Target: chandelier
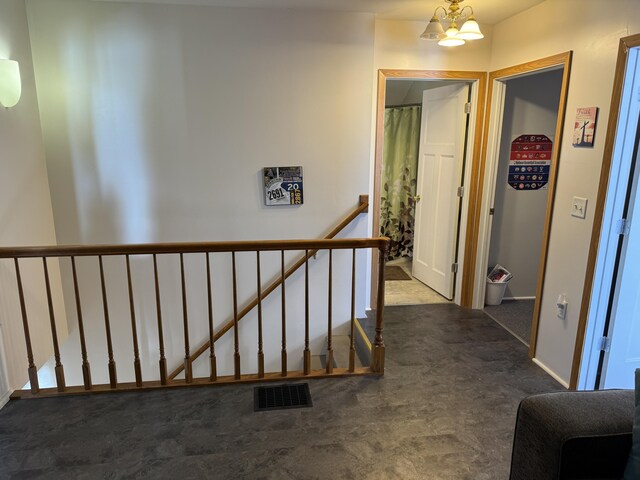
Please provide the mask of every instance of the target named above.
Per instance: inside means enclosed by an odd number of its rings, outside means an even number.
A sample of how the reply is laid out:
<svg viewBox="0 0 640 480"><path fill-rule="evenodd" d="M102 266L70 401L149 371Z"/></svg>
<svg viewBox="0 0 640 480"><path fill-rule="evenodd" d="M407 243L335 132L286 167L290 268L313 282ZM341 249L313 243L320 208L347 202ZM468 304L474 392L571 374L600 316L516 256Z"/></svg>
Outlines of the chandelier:
<svg viewBox="0 0 640 480"><path fill-rule="evenodd" d="M479 26L474 17L472 6L468 6L461 7L460 4L465 0L445 0L449 5L448 9L442 6L437 7L427 27L420 37L429 40L439 40L438 45L450 47L463 45L468 40L474 40L481 39L485 36L481 32ZM442 25L441 20L448 23L448 29L445 31ZM458 22L464 21L460 30L458 28Z"/></svg>

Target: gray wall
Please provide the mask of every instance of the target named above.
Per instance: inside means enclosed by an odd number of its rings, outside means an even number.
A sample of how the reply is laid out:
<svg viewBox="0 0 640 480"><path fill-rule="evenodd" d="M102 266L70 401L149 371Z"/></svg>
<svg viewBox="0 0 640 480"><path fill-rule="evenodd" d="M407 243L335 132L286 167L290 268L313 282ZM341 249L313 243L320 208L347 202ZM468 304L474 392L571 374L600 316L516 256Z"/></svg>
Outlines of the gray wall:
<svg viewBox="0 0 640 480"><path fill-rule="evenodd" d="M495 214L493 219L489 260L490 267L498 263L513 273L514 277L511 281L506 293L506 297L535 297L548 190L524 191L516 191L507 184L510 143L522 134L542 134L548 136L553 142L555 130L562 78L562 70L557 70L508 81L500 149L495 201Z"/></svg>

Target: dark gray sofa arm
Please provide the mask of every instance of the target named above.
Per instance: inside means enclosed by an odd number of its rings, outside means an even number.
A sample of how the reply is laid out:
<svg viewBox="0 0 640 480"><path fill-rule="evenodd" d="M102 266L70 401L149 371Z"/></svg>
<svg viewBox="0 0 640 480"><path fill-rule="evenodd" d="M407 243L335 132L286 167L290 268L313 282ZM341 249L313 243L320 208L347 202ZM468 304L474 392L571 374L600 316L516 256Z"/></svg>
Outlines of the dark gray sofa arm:
<svg viewBox="0 0 640 480"><path fill-rule="evenodd" d="M510 480L594 479L618 479L622 478L630 449L635 402L633 390L609 390L607 391L561 392L531 396L521 402L518 410L512 455Z"/></svg>

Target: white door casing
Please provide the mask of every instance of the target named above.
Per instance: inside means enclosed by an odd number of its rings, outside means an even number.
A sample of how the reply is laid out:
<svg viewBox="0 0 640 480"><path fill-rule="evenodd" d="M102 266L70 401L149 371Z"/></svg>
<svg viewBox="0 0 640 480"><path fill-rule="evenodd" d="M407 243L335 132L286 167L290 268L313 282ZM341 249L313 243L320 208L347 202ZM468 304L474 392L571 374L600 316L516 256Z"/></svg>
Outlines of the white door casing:
<svg viewBox="0 0 640 480"><path fill-rule="evenodd" d="M603 378L598 379L600 369L601 343L604 331L617 261L619 237L617 230L618 221L623 217L627 193L632 177L632 163L636 133L639 127L640 101L640 48L631 48L628 53L626 71L621 98L619 115L614 146L612 154L611 164L597 257L589 306L585 337L577 388L581 390L590 390L606 384L613 385L613 378L606 379L606 357L602 372ZM616 335L618 331L612 325L608 333L612 341L611 348L617 350L620 346L620 341L613 342L611 335ZM619 276L625 274L620 267L617 284L621 285ZM614 351L614 358L619 355Z"/></svg>
<svg viewBox="0 0 640 480"><path fill-rule="evenodd" d="M419 199L416 204L414 240L414 252L412 270L413 276L447 298L452 300L454 291L452 266L455 261L455 249L457 238L460 201L457 190L461 183L466 131L466 119L465 106L469 97L469 86L465 84L454 84L423 91L422 116L417 181L417 195Z"/></svg>
<svg viewBox="0 0 640 480"><path fill-rule="evenodd" d="M638 192L639 169L636 164L636 171L630 198L630 207L627 215L628 233L623 236L622 249L619 262L619 268L608 335L611 342L609 351L605 353L602 376L600 388L627 388L632 389L634 385L634 373L636 368L640 368L640 196Z"/></svg>

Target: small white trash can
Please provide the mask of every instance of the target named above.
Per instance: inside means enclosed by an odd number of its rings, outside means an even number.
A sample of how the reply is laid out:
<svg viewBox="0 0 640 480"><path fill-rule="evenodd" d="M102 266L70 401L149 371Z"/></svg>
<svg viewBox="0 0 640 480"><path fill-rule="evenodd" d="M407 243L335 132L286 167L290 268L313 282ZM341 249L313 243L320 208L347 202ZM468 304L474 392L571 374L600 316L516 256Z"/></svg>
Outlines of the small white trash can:
<svg viewBox="0 0 640 480"><path fill-rule="evenodd" d="M499 305L502 303L506 288L508 284L507 282L497 283L487 280L486 284L485 301L485 305Z"/></svg>

